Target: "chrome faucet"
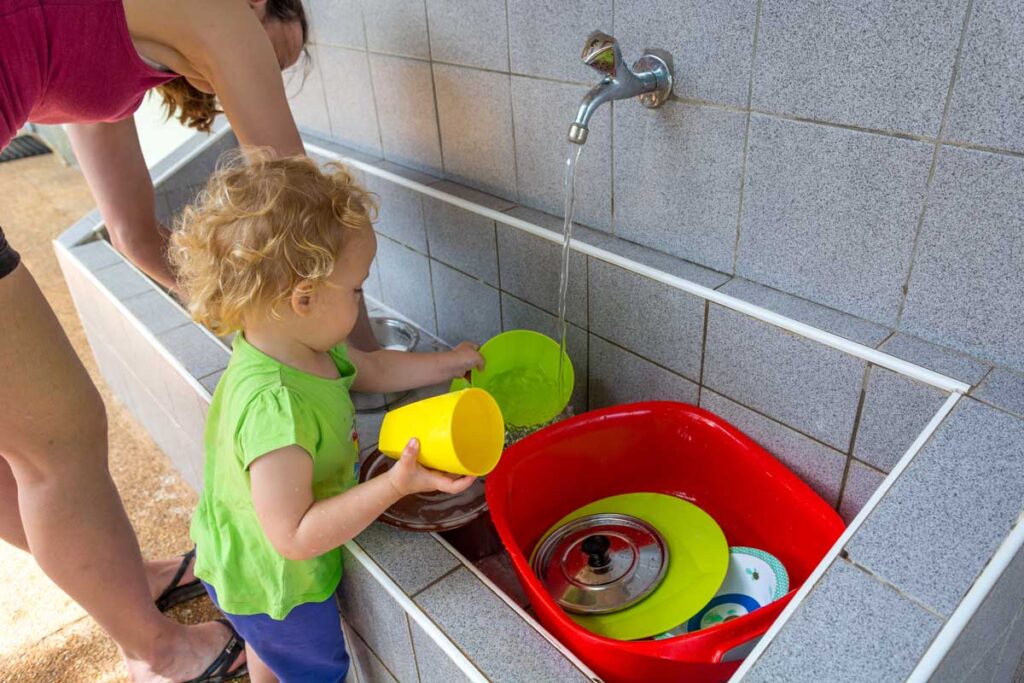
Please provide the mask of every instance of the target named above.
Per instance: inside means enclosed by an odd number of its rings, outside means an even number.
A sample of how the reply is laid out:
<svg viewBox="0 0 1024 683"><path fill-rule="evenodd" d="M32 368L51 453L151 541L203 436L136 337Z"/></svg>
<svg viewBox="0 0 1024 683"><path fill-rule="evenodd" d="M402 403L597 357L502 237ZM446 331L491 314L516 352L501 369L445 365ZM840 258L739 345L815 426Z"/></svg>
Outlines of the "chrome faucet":
<svg viewBox="0 0 1024 683"><path fill-rule="evenodd" d="M645 107L654 108L661 106L671 94L673 83L673 76L667 61L649 50L629 68L623 61L619 47L615 38L600 31L594 31L587 37L581 56L583 62L604 75L603 79L582 98L575 120L569 128L569 141L581 145L585 143L588 135L588 124L595 111L605 102L637 97Z"/></svg>

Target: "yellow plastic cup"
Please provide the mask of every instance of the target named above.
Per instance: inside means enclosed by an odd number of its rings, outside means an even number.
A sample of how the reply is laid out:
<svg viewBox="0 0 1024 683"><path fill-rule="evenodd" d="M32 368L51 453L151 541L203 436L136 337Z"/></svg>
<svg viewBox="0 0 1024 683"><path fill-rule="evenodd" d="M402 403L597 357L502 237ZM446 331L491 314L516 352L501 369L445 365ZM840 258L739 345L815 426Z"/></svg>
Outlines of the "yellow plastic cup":
<svg viewBox="0 0 1024 683"><path fill-rule="evenodd" d="M574 386L574 369L567 354L562 354L559 343L545 335L531 330L520 329L503 332L488 341L479 349L485 360L485 370L472 370L470 385L487 391L494 396L507 423L519 427L529 427L544 424L555 418L565 407L571 398ZM558 381L560 355L562 359L562 383ZM453 389L460 387L453 382Z"/></svg>
<svg viewBox="0 0 1024 683"><path fill-rule="evenodd" d="M427 467L455 474L482 476L494 469L501 455L504 443L504 422L497 402L485 391L474 387L426 399L392 410L386 414L380 430L378 447L380 451L397 460L411 438L417 438L420 443L419 463Z"/></svg>

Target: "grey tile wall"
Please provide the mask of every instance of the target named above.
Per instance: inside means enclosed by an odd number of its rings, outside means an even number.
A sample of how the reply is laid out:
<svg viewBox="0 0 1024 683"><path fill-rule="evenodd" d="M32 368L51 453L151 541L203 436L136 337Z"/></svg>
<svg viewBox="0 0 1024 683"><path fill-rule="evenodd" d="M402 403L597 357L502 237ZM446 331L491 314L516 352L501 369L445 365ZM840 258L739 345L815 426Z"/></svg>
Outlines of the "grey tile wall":
<svg viewBox="0 0 1024 683"><path fill-rule="evenodd" d="M1018 551L943 660L931 679L935 683L952 683L956 681L990 681L994 683L1011 680L1021 655L1024 645L1014 631L1024 628L1024 603L1021 599L1021 588L1024 584L1024 551Z"/></svg>
<svg viewBox="0 0 1024 683"><path fill-rule="evenodd" d="M499 270L502 289L553 314L557 314L559 278L561 267L561 245L504 225L498 225ZM587 258L574 250L569 257L570 280L568 289L566 317L568 321L585 327L587 319Z"/></svg>
<svg viewBox="0 0 1024 683"><path fill-rule="evenodd" d="M673 400L697 405L699 385L691 381L594 335L589 336L589 403L591 410L619 404L650 400Z"/></svg>
<svg viewBox="0 0 1024 683"><path fill-rule="evenodd" d="M1024 152L1024 110L1018 105L1024 97L1024 6L1014 0L975 0L973 7L950 109L946 137L954 140Z"/></svg>
<svg viewBox="0 0 1024 683"><path fill-rule="evenodd" d="M440 338L451 344L467 341L481 344L501 332L501 315L499 290L434 260L431 270L434 291L442 294L434 298L437 317L437 333Z"/></svg>
<svg viewBox="0 0 1024 683"><path fill-rule="evenodd" d="M471 11L467 11L467 5L459 0L426 0L430 37L431 56L435 60L507 72L509 68L509 50L505 0L474 0Z"/></svg>
<svg viewBox="0 0 1024 683"><path fill-rule="evenodd" d="M366 45L362 8L360 0L310 0L306 3L312 15L313 39L316 44L365 49Z"/></svg>
<svg viewBox="0 0 1024 683"><path fill-rule="evenodd" d="M744 678L747 683L767 683L771 681L842 681L852 683L896 682L905 680L916 664L918 654L924 650L942 625L941 619L846 561L838 558ZM843 633L842 647L838 647L834 639L837 633Z"/></svg>
<svg viewBox="0 0 1024 683"><path fill-rule="evenodd" d="M738 277L731 280L719 288L721 292L832 333L868 346L874 347L890 336L890 330L883 326L789 294Z"/></svg>
<svg viewBox="0 0 1024 683"><path fill-rule="evenodd" d="M507 0L511 68L514 73L587 83L596 83L595 72L581 64L579 57L587 34L594 29L612 33L612 0L550 0L542 3L532 0Z"/></svg>
<svg viewBox="0 0 1024 683"><path fill-rule="evenodd" d="M321 77L321 56L323 49L316 44L309 46L309 60L302 60L283 74L285 87L297 125L303 128L329 137L331 133L330 121L324 94L324 84Z"/></svg>
<svg viewBox="0 0 1024 683"><path fill-rule="evenodd" d="M882 483L886 475L880 471L872 468L856 460L851 460L843 489L839 512L845 523L849 524L860 511Z"/></svg>
<svg viewBox="0 0 1024 683"><path fill-rule="evenodd" d="M614 132L615 232L619 236L720 271L732 272L739 205L741 172L746 116L737 112L671 102L656 110L647 110L633 102L616 104Z"/></svg>
<svg viewBox="0 0 1024 683"><path fill-rule="evenodd" d="M643 49L667 50L674 58L677 66L677 79L673 90L679 96L728 104L743 107L747 106L757 4L756 0L729 0L725 2L706 3L693 0L617 0L614 4L614 30L625 54L636 55Z"/></svg>
<svg viewBox="0 0 1024 683"><path fill-rule="evenodd" d="M367 46L368 50L408 57L426 59L430 58L424 0L373 0L361 3L365 25Z"/></svg>
<svg viewBox="0 0 1024 683"><path fill-rule="evenodd" d="M789 428L784 425L748 409L712 391L703 389L700 398L700 405L731 423L774 455L813 488L828 504L835 505L838 501L847 461L846 455Z"/></svg>
<svg viewBox="0 0 1024 683"><path fill-rule="evenodd" d="M900 329L929 340L1024 371L1024 236L1024 194L1019 190L1024 182L1024 159L969 150L944 147L941 152L924 221Z"/></svg>
<svg viewBox="0 0 1024 683"><path fill-rule="evenodd" d="M429 173L440 173L442 169L441 155L430 63L372 53L369 57L373 82L373 94L377 108L384 156L390 160Z"/></svg>
<svg viewBox="0 0 1024 683"><path fill-rule="evenodd" d="M320 61L319 68L321 74L330 74L329 78L324 79L324 95L331 123L331 129L339 139L352 148L375 155L381 154L381 139L376 108L373 98L367 95L372 92L368 57L365 52L324 45L318 48L317 55Z"/></svg>
<svg viewBox="0 0 1024 683"><path fill-rule="evenodd" d="M441 200L423 196L423 210L431 256L494 286L498 285L496 230L494 221ZM509 207L511 203L449 183L441 183L435 188L499 211Z"/></svg>
<svg viewBox="0 0 1024 683"><path fill-rule="evenodd" d="M703 381L704 385L841 450L848 449L866 368L863 361L740 314L712 304L709 313Z"/></svg>
<svg viewBox="0 0 1024 683"><path fill-rule="evenodd" d="M915 0L869 0L857 3L805 0L764 0L754 78L753 105L764 110L858 126L925 135L937 135L968 0L944 0L923 5Z"/></svg>
<svg viewBox="0 0 1024 683"><path fill-rule="evenodd" d="M958 249L955 240L935 238L934 199L972 213L973 199L941 196L952 177L984 202L1019 215L999 189L1020 180L989 182L986 169L969 163L944 172L948 156L967 153L944 145L939 171L928 185L936 141L991 147L1010 166L1017 161L1001 152L1024 152L1024 122L1014 104L1024 85L1021 69L1024 7L1010 0L941 0L923 8L912 0L840 2L730 0L718 3L652 1L482 0L469 9L451 0L390 0L380 3L316 0L312 6L316 71L292 104L302 124L403 164L448 176L556 215L562 213L566 129L583 94L599 76L578 62L586 31L596 27L617 35L627 64L647 48L664 48L676 57L676 97L659 111L646 111L631 101L600 108L581 158L576 217L582 223L657 250L891 327L905 309L906 331L1021 370L1011 349L1024 347L1012 326L1023 285L998 275L1004 265L982 257L951 272L969 285L952 284L955 315L939 321L927 305L945 296L936 274ZM960 217L978 252L1003 241L1014 228ZM341 63L337 48L369 52L369 79L354 53ZM950 101L947 127L939 132L947 96ZM379 142L373 142L373 109L377 110ZM919 240L917 227L926 202L929 208ZM1000 293L984 291L995 282L1006 282ZM971 299L989 303L971 310ZM913 274L906 305L907 274Z"/></svg>
<svg viewBox="0 0 1024 683"><path fill-rule="evenodd" d="M519 202L564 217L564 179L567 156L573 149L567 141L567 133L580 99L587 90L583 86L512 76L511 83ZM573 220L597 229L610 230L612 218L611 108L601 108L593 117L589 126L588 140L580 155L575 182L576 202Z"/></svg>
<svg viewBox="0 0 1024 683"><path fill-rule="evenodd" d="M937 612L948 616L966 593L989 558L1019 516L1024 495L1024 421L965 397L891 488L846 548L851 559ZM934 568L941 567L941 581L934 574Z"/></svg>
<svg viewBox="0 0 1024 683"><path fill-rule="evenodd" d="M481 190L507 198L516 199L515 156L513 146L511 98L508 75L451 65L435 64L433 68L445 172L447 177Z"/></svg>
<svg viewBox="0 0 1024 683"><path fill-rule="evenodd" d="M424 221L422 195L415 191L371 174L366 174L365 188L376 195L379 203L379 212L374 228L379 234L387 236L423 254L428 253L426 231Z"/></svg>
<svg viewBox="0 0 1024 683"><path fill-rule="evenodd" d="M468 678L424 631L417 623L411 622L413 640L420 678L420 683L458 683L469 680Z"/></svg>
<svg viewBox="0 0 1024 683"><path fill-rule="evenodd" d="M700 380L704 328L705 300L610 264L591 258L589 265L589 312L590 330L595 334L607 339L696 382Z"/></svg>
<svg viewBox="0 0 1024 683"><path fill-rule="evenodd" d="M465 568L461 568L416 596L414 601L430 613L435 622L458 643L463 651L490 680L553 681L589 681L585 676L505 603Z"/></svg>
<svg viewBox="0 0 1024 683"><path fill-rule="evenodd" d="M344 573L338 593L344 617L400 683L416 683L418 676L407 615L360 562L354 558L347 548L343 548Z"/></svg>
<svg viewBox="0 0 1024 683"><path fill-rule="evenodd" d="M1024 376L1001 368L993 370L977 388L972 395L979 400L1001 408L1018 416L1024 418Z"/></svg>
<svg viewBox="0 0 1024 683"><path fill-rule="evenodd" d="M907 334L896 333L879 346L879 350L896 357L946 375L972 385L981 381L991 367L990 365L943 347L925 341Z"/></svg>
<svg viewBox="0 0 1024 683"><path fill-rule="evenodd" d="M372 556L374 560L406 594L415 594L460 565L458 559L453 555L430 534L405 531L377 522L366 528L356 539L357 544Z"/></svg>
<svg viewBox="0 0 1024 683"><path fill-rule="evenodd" d="M923 143L754 115L751 122L741 233L738 246L737 271L739 275L891 327L895 323L910 263L914 235L922 207L933 147Z"/></svg>
<svg viewBox="0 0 1024 683"><path fill-rule="evenodd" d="M942 405L946 398L946 393L883 368L871 367L853 453L853 455L884 472L891 470Z"/></svg>
<svg viewBox="0 0 1024 683"><path fill-rule="evenodd" d="M427 257L385 237L379 237L378 242L377 261L381 279L384 298L384 303L400 309L402 313L432 333L436 333L436 326L429 263Z"/></svg>

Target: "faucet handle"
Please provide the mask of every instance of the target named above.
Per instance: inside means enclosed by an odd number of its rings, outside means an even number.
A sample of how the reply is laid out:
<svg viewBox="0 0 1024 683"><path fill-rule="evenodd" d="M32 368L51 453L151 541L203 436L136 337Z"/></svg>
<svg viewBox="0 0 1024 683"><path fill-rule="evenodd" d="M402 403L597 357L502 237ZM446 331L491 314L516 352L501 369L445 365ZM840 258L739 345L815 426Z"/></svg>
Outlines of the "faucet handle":
<svg viewBox="0 0 1024 683"><path fill-rule="evenodd" d="M620 49L615 38L600 31L594 31L587 38L581 56L582 62L603 74L612 78L616 78L619 65L623 63Z"/></svg>

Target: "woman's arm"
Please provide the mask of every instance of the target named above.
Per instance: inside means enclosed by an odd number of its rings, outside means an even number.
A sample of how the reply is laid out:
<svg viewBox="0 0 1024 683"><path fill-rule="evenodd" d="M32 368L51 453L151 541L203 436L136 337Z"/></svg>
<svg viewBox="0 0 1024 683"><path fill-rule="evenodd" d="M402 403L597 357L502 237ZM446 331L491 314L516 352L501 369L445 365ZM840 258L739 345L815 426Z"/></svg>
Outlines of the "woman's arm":
<svg viewBox="0 0 1024 683"><path fill-rule="evenodd" d="M466 476L454 479L423 467L416 460L419 450L417 442L413 441L406 447L399 462L388 472L338 495L318 501L313 501L312 488L313 464L311 456L299 446L289 446L261 456L250 465L251 485L254 506L264 532L276 550L288 560L303 560L316 557L340 546L360 533L387 509L405 495L425 491L439 490L449 493L458 493L469 487L476 478Z"/></svg>
<svg viewBox="0 0 1024 683"><path fill-rule="evenodd" d="M438 384L462 375L474 368L483 369L484 361L476 346L467 342L463 342L449 352L419 353L383 350L369 353L360 351L350 346L348 350L349 356L358 371L352 388L356 391L371 392L395 392Z"/></svg>
<svg viewBox="0 0 1024 683"><path fill-rule="evenodd" d="M282 67L262 25L247 2L204 2L202 6L202 19L187 38L191 43L188 53L196 68L205 75L241 144L247 146L269 147L281 156L302 155L305 151L289 107L281 72Z"/></svg>
<svg viewBox="0 0 1024 683"><path fill-rule="evenodd" d="M168 230L156 220L154 189L140 146L134 120L129 118L114 123L71 124L66 127L76 156L109 232L114 247L148 275L168 289L174 289L175 278L166 261Z"/></svg>

